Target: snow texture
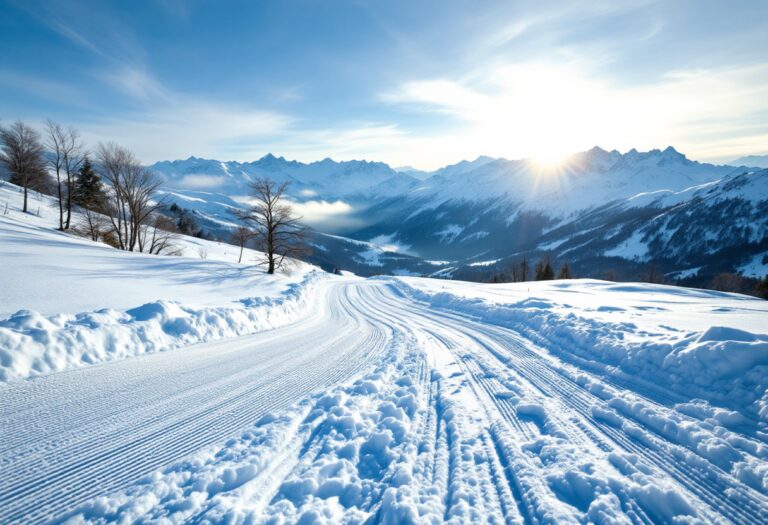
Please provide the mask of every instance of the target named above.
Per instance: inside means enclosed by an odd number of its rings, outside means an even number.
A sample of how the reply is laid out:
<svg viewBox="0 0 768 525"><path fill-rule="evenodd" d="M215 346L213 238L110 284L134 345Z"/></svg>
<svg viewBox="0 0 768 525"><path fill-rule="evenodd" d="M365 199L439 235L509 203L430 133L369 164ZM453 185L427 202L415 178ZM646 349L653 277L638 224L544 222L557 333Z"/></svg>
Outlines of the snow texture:
<svg viewBox="0 0 768 525"><path fill-rule="evenodd" d="M0 384L2 443L0 450L0 523L476 523L539 524L562 523L768 523L768 303L739 295L666 286L582 280L490 285L417 278L319 277L306 267L290 277L270 277L232 261L131 255L52 231L50 219L13 213L0 219L3 266L3 309L14 312L0 323L0 356L6 380ZM37 312L24 308L24 289ZM44 286L61 292L44 295Z"/></svg>

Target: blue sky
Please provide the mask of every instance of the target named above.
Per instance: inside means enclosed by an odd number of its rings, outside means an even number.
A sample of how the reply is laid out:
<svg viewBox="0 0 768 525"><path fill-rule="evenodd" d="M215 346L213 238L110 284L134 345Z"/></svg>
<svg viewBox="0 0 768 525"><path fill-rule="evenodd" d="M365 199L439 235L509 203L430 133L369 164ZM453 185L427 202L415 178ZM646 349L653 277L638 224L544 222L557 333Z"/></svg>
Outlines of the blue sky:
<svg viewBox="0 0 768 525"><path fill-rule="evenodd" d="M642 0L577 2L517 1L388 1L384 2L290 1L86 1L46 2L0 0L0 117L5 123L18 118L40 125L46 117L78 127L90 143L111 139L132 148L146 162L197 155L225 160L252 160L270 152L301 160L365 158L428 169L480 155L552 159L596 145L622 150L674 146L695 159L720 161L746 154L768 152L768 1Z"/></svg>

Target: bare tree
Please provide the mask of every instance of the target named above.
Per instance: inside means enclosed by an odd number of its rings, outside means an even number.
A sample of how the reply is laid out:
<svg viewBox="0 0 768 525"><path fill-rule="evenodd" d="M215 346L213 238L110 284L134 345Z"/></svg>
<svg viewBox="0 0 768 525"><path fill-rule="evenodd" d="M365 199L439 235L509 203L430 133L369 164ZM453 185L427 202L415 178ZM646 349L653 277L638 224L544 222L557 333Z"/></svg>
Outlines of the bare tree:
<svg viewBox="0 0 768 525"><path fill-rule="evenodd" d="M117 245L121 250L134 251L137 247L144 248L139 242L143 227L148 224L153 214L163 206L163 199L157 199L158 190L163 180L143 167L131 152L113 143L99 145L97 153L103 178L109 185L108 199L102 211L109 220Z"/></svg>
<svg viewBox="0 0 768 525"><path fill-rule="evenodd" d="M45 145L51 151L52 155L49 159L49 164L55 173L56 179L59 210L59 230L64 230L64 204L62 188L61 172L64 168L64 144L66 140L66 135L64 129L58 124L49 119L46 123L47 140Z"/></svg>
<svg viewBox="0 0 768 525"><path fill-rule="evenodd" d="M80 223L74 226L73 229L76 233L86 236L93 241L99 241L106 232L109 231L109 222L104 215L93 210L92 208L87 207L82 209L82 217Z"/></svg>
<svg viewBox="0 0 768 525"><path fill-rule="evenodd" d="M660 284L664 282L664 276L659 271L657 267L654 263L648 263L645 274L645 281L649 283Z"/></svg>
<svg viewBox="0 0 768 525"><path fill-rule="evenodd" d="M270 275L283 266L287 258L298 258L310 253L305 241L306 235L306 229L299 223L300 217L295 216L289 206L285 203L284 198L289 183L279 184L272 180L265 178L255 180L251 185L252 195L257 202L247 210L240 213L239 217L242 221L254 225L254 236L257 241L257 247L264 252L267 271Z"/></svg>
<svg viewBox="0 0 768 525"><path fill-rule="evenodd" d="M58 201L59 201L59 230L69 229L71 222L72 200L75 182L75 176L85 157L84 147L79 137L79 133L73 127L65 128L50 119L46 121L47 138L46 145L52 153L49 163L56 176ZM63 196L61 175L63 170L66 177L66 204ZM66 221L64 217L64 209L66 209Z"/></svg>
<svg viewBox="0 0 768 525"><path fill-rule="evenodd" d="M511 266L512 280L514 282L523 282L528 280L529 274L529 263L527 257L523 257L522 261L519 263L513 261Z"/></svg>
<svg viewBox="0 0 768 525"><path fill-rule="evenodd" d="M570 279L572 278L572 274L569 266L567 262L564 262L561 267L558 275L557 279Z"/></svg>
<svg viewBox="0 0 768 525"><path fill-rule="evenodd" d="M151 218L149 222L141 227L141 232L139 236L139 250L142 252L147 251L147 253L159 255L173 255L180 254L180 251L176 244L178 237L178 230L175 223L171 218L156 212Z"/></svg>
<svg viewBox="0 0 768 525"><path fill-rule="evenodd" d="M234 231L232 235L232 241L238 245L240 249L238 263L241 263L244 249L247 243L255 237L255 232L248 228L240 226Z"/></svg>
<svg viewBox="0 0 768 525"><path fill-rule="evenodd" d="M69 229L71 222L73 197L76 179L76 175L83 163L86 157L86 152L83 144L76 129L69 127L64 134L65 138L63 154L63 159L66 176L67 188L67 200L66 204L67 214L66 220L64 225L65 229Z"/></svg>
<svg viewBox="0 0 768 525"><path fill-rule="evenodd" d="M28 212L28 189L39 190L46 188L48 176L46 172L43 154L44 149L40 139L40 135L31 127L19 120L7 127L0 128L0 147L2 151L0 155L0 160L10 174L10 182L19 185L23 188L23 212Z"/></svg>

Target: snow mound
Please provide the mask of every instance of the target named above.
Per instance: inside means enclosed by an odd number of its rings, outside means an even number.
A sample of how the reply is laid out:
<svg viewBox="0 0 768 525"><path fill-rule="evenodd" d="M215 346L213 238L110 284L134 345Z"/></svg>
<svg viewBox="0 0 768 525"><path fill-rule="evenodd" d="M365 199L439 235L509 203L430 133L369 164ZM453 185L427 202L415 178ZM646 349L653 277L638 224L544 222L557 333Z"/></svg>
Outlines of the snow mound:
<svg viewBox="0 0 768 525"><path fill-rule="evenodd" d="M46 315L28 310L21 310L0 322L0 383L52 372L180 347L185 345L244 335L288 324L302 318L315 303L315 296L322 278L320 272L309 272L301 282L290 284L279 296L242 299L239 304L215 307L196 307L173 301L155 301L129 310L103 309L87 313Z"/></svg>
<svg viewBox="0 0 768 525"><path fill-rule="evenodd" d="M748 301L762 307L762 301L729 294L664 286L637 284L614 285L589 280L579 285L523 283L532 287L560 286L571 295L592 287L600 289L599 300L604 302L591 308L595 316L583 304L576 307L533 295L522 300L508 288L506 297L496 289L485 296L466 297L460 284L445 283L440 290L421 285L415 280L396 279L395 284L406 295L435 307L474 317L486 323L512 328L560 358L587 365L606 374L657 385L686 399L701 399L739 412L749 418L768 423L768 335L727 326L711 326L700 331L666 326L650 326L644 317L655 310L671 324L676 316L668 311L677 299L689 309L694 300L708 306L710 312L716 312L723 301L738 303ZM638 297L653 297L654 303L668 306L636 306L617 296L615 304L604 304L614 298L605 292L628 293ZM768 311L757 311L758 319L768 320ZM622 318L608 318L616 312L621 312ZM542 294L555 295L542 289ZM725 311L730 312L736 307L728 307ZM578 298L565 296L570 301Z"/></svg>

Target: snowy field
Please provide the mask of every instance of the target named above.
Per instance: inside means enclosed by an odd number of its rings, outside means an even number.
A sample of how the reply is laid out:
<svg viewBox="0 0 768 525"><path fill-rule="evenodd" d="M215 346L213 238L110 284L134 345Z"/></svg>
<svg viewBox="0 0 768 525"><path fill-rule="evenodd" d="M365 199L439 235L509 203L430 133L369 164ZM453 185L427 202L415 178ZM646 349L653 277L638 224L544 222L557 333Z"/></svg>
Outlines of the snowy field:
<svg viewBox="0 0 768 525"><path fill-rule="evenodd" d="M303 265L290 276L272 278L238 260L235 247L185 238L185 258L129 254L53 231L50 203L40 200L40 217L18 213L18 194L8 185L0 188L0 209L8 201L10 213L0 216L0 404L0 522L5 523L561 523L768 523L768 302L737 295L654 285L583 280L487 285L406 277L365 279L324 275ZM199 258L197 243L205 243L207 258Z"/></svg>

